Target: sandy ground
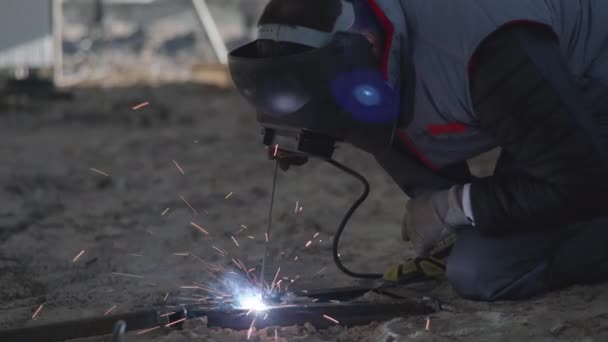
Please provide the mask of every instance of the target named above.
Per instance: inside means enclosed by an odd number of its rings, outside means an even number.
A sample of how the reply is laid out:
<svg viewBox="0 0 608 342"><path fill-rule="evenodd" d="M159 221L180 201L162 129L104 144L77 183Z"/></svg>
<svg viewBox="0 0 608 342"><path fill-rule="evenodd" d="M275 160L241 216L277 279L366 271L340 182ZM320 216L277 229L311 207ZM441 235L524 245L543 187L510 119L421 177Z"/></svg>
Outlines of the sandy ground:
<svg viewBox="0 0 608 342"><path fill-rule="evenodd" d="M190 66L212 57L190 9L181 1L161 1L157 8L109 8L103 30L90 26L90 4L66 9L65 47L66 78L100 86L75 89L72 101L32 100L9 106L0 100L0 329L18 327L132 311L166 303L184 303L193 292L179 287L211 280L199 259L226 267L234 257L250 268L259 264L263 248L273 163L267 160L253 112L236 93L183 82L153 87L116 85L151 79L187 80ZM430 316L431 330L425 331L425 317L407 317L356 328L337 327L320 332L309 326L276 329L276 336L283 341L559 341L608 341L608 296L605 285L575 287L524 302L474 303L458 299L447 284L438 284L416 294L439 298L453 309ZM343 276L332 263L330 240L344 212L361 191L359 183L329 166L314 160L307 165L279 175L272 239L274 248L282 252L281 273L301 289L357 285L359 281ZM343 238L341 256L350 267L363 272L379 272L411 255L411 247L400 240L400 221L406 198L369 156L345 146L340 148L337 158L365 174L373 188L369 199L355 215ZM202 321L192 321L181 331L162 330L140 336L130 335L126 341L245 341L247 333L207 328ZM236 18L213 1L226 39L236 41L244 34L242 23L252 18ZM275 328L253 333L251 340L275 340ZM208 236L191 225L192 221L208 231ZM136 111L131 107L144 102L150 104ZM43 304L34 321L31 317ZM214 246L228 255L220 256ZM487 161L477 167L489 168Z"/></svg>
<svg viewBox="0 0 608 342"><path fill-rule="evenodd" d="M235 93L190 84L157 87L76 89L72 101L35 101L20 107L3 107L0 116L0 328L25 326L102 315L112 307L112 313L124 313L164 302L177 302L189 293L179 286L210 280L196 259L174 253L191 253L207 261L228 266L230 258L221 256L210 246L216 246L253 268L261 257L273 164L266 159L252 111ZM424 332L425 317L410 317L353 329L337 328L319 332L309 327L279 329L277 335L284 340L313 341L455 341L523 340L604 341L608 338L608 296L603 285L576 287L525 302L485 304L459 300L445 283L427 292L454 307L453 312L441 312L431 317L431 332ZM285 277L301 276L294 286L319 288L358 283L340 274L331 261L329 240L340 218L360 190L359 184L325 164L315 162L279 175L273 242L286 255L281 266ZM399 239L399 222L406 199L369 157L345 146L339 150L339 158L367 175L373 188L370 198L355 216L344 238L342 256L354 268L364 271L380 271L409 255L410 246ZM246 333L208 329L201 322L191 322L184 331L150 333L127 341L246 341ZM252 339L274 339L274 329L255 333ZM209 231L208 237L189 224L192 220ZM134 112L131 107L146 100L151 104ZM319 235L308 249L304 246L318 231ZM42 303L43 307L33 321L32 314ZM303 209L294 215L296 200ZM139 276L135 278L114 274L118 272ZM241 247L237 247L229 236L234 235ZM83 250L79 260L72 261Z"/></svg>

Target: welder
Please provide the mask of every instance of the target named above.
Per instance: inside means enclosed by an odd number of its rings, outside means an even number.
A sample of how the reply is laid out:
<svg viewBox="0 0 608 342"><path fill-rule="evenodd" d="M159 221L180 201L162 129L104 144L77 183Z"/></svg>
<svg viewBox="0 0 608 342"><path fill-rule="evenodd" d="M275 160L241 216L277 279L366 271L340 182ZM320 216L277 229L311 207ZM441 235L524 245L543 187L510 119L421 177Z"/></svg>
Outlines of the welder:
<svg viewBox="0 0 608 342"><path fill-rule="evenodd" d="M456 291L465 298L487 301L524 298L572 284L589 283L608 279L608 62L608 2L604 0L458 0L271 0L259 21L258 40L230 53L230 67L237 89L256 108L267 146L280 146L273 152L283 168L304 164L310 156L330 160L336 144L347 143L372 154L408 196L402 230L404 238L412 242L417 258L389 269L383 277L388 281L405 283L414 277L444 274ZM466 161L499 146L502 152L493 175L481 178L472 176Z"/></svg>

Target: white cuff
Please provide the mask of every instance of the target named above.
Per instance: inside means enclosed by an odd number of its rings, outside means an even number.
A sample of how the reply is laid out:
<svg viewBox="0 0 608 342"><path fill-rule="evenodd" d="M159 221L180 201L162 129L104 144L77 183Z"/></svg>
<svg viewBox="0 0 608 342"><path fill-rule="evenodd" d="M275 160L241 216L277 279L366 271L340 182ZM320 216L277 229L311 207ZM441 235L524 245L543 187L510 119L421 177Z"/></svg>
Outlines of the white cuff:
<svg viewBox="0 0 608 342"><path fill-rule="evenodd" d="M471 203L470 195L470 191L471 185L470 183L464 185L462 193L462 205L465 216L466 216L473 226L475 226L475 221Z"/></svg>

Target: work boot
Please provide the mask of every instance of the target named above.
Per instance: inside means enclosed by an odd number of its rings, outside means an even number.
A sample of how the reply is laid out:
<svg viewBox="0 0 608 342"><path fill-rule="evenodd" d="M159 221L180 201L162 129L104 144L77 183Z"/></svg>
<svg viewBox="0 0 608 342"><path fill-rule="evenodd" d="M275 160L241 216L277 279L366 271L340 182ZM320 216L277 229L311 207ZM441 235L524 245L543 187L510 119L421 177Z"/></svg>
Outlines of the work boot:
<svg viewBox="0 0 608 342"><path fill-rule="evenodd" d="M451 234L438 243L431 252L429 257L419 257L407 259L404 263L389 268L382 278L387 282L403 284L407 284L432 280L441 280L445 278L445 274L447 259L454 244L455 240L455 235Z"/></svg>

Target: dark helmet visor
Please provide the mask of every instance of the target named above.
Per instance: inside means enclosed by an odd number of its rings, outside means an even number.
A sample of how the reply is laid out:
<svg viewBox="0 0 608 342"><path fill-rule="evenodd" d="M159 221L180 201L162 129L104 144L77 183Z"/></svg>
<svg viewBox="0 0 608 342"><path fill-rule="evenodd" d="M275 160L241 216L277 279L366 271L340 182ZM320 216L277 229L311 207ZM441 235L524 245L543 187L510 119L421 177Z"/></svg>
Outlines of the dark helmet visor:
<svg viewBox="0 0 608 342"><path fill-rule="evenodd" d="M399 103L396 91L390 87L383 78L370 44L363 35L352 33L337 33L331 43L324 47L293 55L277 57L263 57L259 52L255 41L232 52L229 57L229 66L234 83L239 91L258 112L258 121L265 127L296 131L305 130L321 133L339 141L344 140L354 143L363 138L352 136L361 134L359 128L364 127L370 132L382 127L385 133L387 127L393 127L399 116Z"/></svg>

